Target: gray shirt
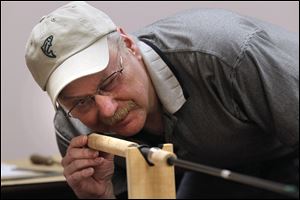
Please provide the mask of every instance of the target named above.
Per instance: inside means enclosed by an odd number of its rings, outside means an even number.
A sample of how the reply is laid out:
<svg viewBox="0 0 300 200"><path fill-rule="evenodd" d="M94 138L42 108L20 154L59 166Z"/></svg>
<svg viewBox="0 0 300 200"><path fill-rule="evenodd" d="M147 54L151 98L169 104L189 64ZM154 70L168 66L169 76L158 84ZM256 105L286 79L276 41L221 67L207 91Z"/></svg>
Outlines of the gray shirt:
<svg viewBox="0 0 300 200"><path fill-rule="evenodd" d="M161 20L135 33L141 39L154 48L169 65L183 88L187 100L178 112L170 114L171 131L166 132L166 138L177 147L179 156L192 160L217 165L230 166L279 157L291 151L298 145L299 139L299 46L298 35L290 33L276 26L257 20L241 16L227 11L211 9L189 11L166 19Z"/></svg>

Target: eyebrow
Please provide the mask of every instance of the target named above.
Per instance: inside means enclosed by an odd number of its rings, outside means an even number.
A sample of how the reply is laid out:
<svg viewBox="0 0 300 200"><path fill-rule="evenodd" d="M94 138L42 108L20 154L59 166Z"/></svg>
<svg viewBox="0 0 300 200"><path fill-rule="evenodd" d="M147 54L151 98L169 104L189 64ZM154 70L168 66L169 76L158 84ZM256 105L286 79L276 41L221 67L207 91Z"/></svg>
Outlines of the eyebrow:
<svg viewBox="0 0 300 200"><path fill-rule="evenodd" d="M91 95L87 95L73 96L63 95L65 96L61 96L58 98L61 98L63 100L78 100L86 98L90 96L93 96Z"/></svg>

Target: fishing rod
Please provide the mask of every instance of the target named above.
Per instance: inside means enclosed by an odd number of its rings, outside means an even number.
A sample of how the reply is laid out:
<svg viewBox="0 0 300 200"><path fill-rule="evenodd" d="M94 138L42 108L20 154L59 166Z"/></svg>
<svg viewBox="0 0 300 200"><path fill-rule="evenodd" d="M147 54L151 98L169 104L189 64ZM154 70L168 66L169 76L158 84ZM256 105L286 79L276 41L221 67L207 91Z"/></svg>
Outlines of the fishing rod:
<svg viewBox="0 0 300 200"><path fill-rule="evenodd" d="M134 142L124 140L108 136L93 133L88 136L88 147L97 150L113 154L122 157L126 157L126 150L130 147L134 147L138 148L144 158L149 165L164 166L175 166L190 170L207 174L225 179L229 181L233 181L249 185L255 187L271 191L285 195L294 198L299 198L299 193L298 188L294 185L285 184L262 179L246 175L241 174L225 169L221 169L187 161L178 158L174 153L167 151L161 149L157 147L150 147L147 145L140 145Z"/></svg>
<svg viewBox="0 0 300 200"><path fill-rule="evenodd" d="M139 148L142 154L146 160L150 165L159 165L166 164L170 166L175 166L186 169L198 172L207 174L228 180L237 182L249 185L255 187L271 191L285 195L294 198L299 198L299 192L297 187L293 185L285 184L267 180L238 173L225 169L221 169L183 160L176 157L176 155L170 152L161 149L156 147L149 147L145 145L141 145L137 148Z"/></svg>

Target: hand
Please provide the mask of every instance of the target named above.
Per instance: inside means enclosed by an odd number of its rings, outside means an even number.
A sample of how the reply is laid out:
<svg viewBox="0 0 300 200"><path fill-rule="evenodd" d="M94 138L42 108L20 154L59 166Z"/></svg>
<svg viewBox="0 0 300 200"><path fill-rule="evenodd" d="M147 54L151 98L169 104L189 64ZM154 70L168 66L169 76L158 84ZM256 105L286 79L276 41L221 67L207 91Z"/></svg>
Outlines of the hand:
<svg viewBox="0 0 300 200"><path fill-rule="evenodd" d="M87 136L83 135L72 139L65 156L62 160L62 165L64 168L64 175L68 183L75 193L79 198L115 198L113 192L113 186L111 180L114 170L113 155L102 152L95 151L86 147L87 143Z"/></svg>

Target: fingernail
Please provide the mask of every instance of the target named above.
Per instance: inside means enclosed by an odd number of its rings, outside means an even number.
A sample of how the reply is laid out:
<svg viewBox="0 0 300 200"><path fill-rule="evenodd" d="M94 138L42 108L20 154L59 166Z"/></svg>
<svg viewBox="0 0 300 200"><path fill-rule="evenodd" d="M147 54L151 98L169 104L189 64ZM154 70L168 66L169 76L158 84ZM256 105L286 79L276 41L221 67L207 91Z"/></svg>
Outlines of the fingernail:
<svg viewBox="0 0 300 200"><path fill-rule="evenodd" d="M94 160L98 163L102 163L103 158L101 157L99 157Z"/></svg>
<svg viewBox="0 0 300 200"><path fill-rule="evenodd" d="M82 142L84 145L87 141L87 136L84 135L82 138Z"/></svg>
<svg viewBox="0 0 300 200"><path fill-rule="evenodd" d="M93 168L89 168L84 171L84 176L89 176L93 174L94 170Z"/></svg>

